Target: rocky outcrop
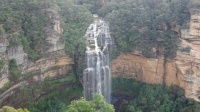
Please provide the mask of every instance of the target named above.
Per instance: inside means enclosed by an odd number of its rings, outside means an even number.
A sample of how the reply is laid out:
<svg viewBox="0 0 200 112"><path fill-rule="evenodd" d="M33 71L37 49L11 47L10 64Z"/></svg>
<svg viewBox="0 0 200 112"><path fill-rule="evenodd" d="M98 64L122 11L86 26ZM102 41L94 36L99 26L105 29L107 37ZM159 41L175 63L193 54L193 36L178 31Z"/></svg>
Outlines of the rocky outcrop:
<svg viewBox="0 0 200 112"><path fill-rule="evenodd" d="M15 59L17 64L18 65L25 64L27 60L27 57L23 49L23 46L16 46L8 48L6 52L7 52L7 56L9 60Z"/></svg>
<svg viewBox="0 0 200 112"><path fill-rule="evenodd" d="M181 30L181 34L182 34L180 39L181 41L180 49L177 53L176 62L177 66L181 72L184 76L184 81L186 85L184 89L185 89L186 95L187 97L192 98L198 101L200 101L200 61L200 13L194 13L191 17L190 24L190 28L188 29L183 29Z"/></svg>
<svg viewBox="0 0 200 112"><path fill-rule="evenodd" d="M5 84L10 80L8 79L9 73L9 60L13 60L12 59L16 60L17 65L26 65L27 60L27 56L23 49L23 46L18 45L14 46L8 46L10 45L9 42L10 38L12 38L12 36L10 35L2 35L4 36L0 36L0 59L3 63L3 64L0 70L0 87L1 89L4 85Z"/></svg>
<svg viewBox="0 0 200 112"><path fill-rule="evenodd" d="M25 81L21 82L17 84L16 84L3 93L0 95L0 103L7 97L15 92L11 92L14 90L18 88L23 85L27 85L28 83Z"/></svg>
<svg viewBox="0 0 200 112"><path fill-rule="evenodd" d="M51 21L49 25L47 26L46 31L46 36L47 34L46 40L49 44L49 46L45 54L44 58L42 58L34 62L29 61L29 63L24 70L24 74L28 74L32 73L33 74L38 74L34 76L34 79L37 80L43 81L46 77L50 76L51 77L59 75L63 75L68 73L72 68L73 61L70 57L66 55L64 48L65 48L65 44L63 40L61 38L61 34L63 33L63 29L62 22L59 15L58 10L47 9L46 12L48 16Z"/></svg>
<svg viewBox="0 0 200 112"><path fill-rule="evenodd" d="M72 66L71 66L73 63L72 59L68 57L65 53L65 51L56 51L58 52L53 52L56 54L52 54L45 58L43 58L39 60L34 63L30 64L25 71L26 74L33 73L37 75L33 77L35 78L34 79L43 81L46 77L50 76L51 77L59 75L63 75L68 73L72 68Z"/></svg>
<svg viewBox="0 0 200 112"><path fill-rule="evenodd" d="M165 66L163 66L164 64L164 59L162 56L158 58L155 59L151 58L146 58L142 56L138 53L127 54L123 54L113 60L112 65L112 73L113 77L119 76L122 75L128 78L133 78L149 83L163 84L164 81L167 85L179 85L179 86L184 88L185 90L186 97L195 99L196 101L200 101L200 13L194 13L191 15L191 19L189 25L189 29L181 29L177 30L179 34L180 38L180 43L179 48L177 52L176 58L173 60L166 60Z"/></svg>
<svg viewBox="0 0 200 112"><path fill-rule="evenodd" d="M23 77L32 77L33 77L34 80L38 81L42 81L47 77L52 77L69 73L72 69L73 60L66 54L64 48L65 48L65 44L63 40L61 39L61 35L63 32L63 28L61 19L58 13L59 9L44 9L45 13L49 18L49 22L45 29L46 33L46 40L49 45L47 50L42 53L43 57L35 61L31 60L28 59L28 55L24 50L24 46L22 45L18 45L10 46L9 43L10 38L12 38L12 35L10 35L6 34L0 37L0 60L4 60L3 66L0 71L0 88L2 88L9 80L9 61L13 59L17 61L16 62L19 68L22 72L22 76L24 76L19 79L23 81Z"/></svg>
<svg viewBox="0 0 200 112"><path fill-rule="evenodd" d="M143 81L147 83L162 84L163 82L166 82L166 85L180 85L181 87L185 87L183 80L184 78L182 74L178 68L175 66L177 66L174 60L167 60L166 63L165 69L163 65L164 63L164 58L162 57L160 57L157 59L146 58L140 55L133 53L131 54L127 54L121 55L117 58L113 60L111 68L112 68L112 73L113 77L122 76L124 76L128 78L133 78L138 80ZM165 71L166 71L165 76L165 81L164 80L163 76Z"/></svg>
<svg viewBox="0 0 200 112"><path fill-rule="evenodd" d="M8 45L9 47L9 42L7 38L5 36L1 36L3 37L0 37L0 60L5 60L7 58L6 53ZM9 81L8 78L8 63L5 61L3 64L1 69L0 70L0 88L2 88L4 84L8 82Z"/></svg>
<svg viewBox="0 0 200 112"><path fill-rule="evenodd" d="M2 58L4 56L2 56L4 52L5 54L8 44L9 46L9 40L8 42L7 38L3 37L0 37L0 54Z"/></svg>
<svg viewBox="0 0 200 112"><path fill-rule="evenodd" d="M47 14L51 20L51 23L46 30L47 38L46 37L47 42L51 45L50 46L48 50L48 52L53 52L64 49L65 43L64 45L64 41L60 38L60 36L63 32L62 23L62 21L60 21L60 17L58 12L54 10L50 9L46 10Z"/></svg>

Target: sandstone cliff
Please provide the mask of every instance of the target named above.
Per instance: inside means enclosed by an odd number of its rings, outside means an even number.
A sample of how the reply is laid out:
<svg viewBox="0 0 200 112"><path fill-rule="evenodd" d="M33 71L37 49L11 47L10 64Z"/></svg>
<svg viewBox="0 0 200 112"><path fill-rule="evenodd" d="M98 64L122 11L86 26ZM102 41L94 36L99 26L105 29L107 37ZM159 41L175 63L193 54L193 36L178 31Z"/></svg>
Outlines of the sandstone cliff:
<svg viewBox="0 0 200 112"><path fill-rule="evenodd" d="M9 60L13 60L12 59L16 60L16 62L19 68L22 72L22 76L21 78L30 76L31 77L37 81L39 80L43 81L46 77L50 76L50 77L54 76L67 74L71 69L73 62L71 58L66 54L64 49L65 47L64 41L61 39L61 35L63 32L63 28L61 19L59 16L58 10L54 9L55 10L49 9L45 9L45 13L48 17L51 23L47 25L45 29L46 33L46 40L49 45L47 50L43 51L43 58L38 59L37 61L33 61L28 59L28 53L25 52L24 47L23 45L11 46L10 45L9 41L12 37L12 35L5 34L4 36L1 36L0 41L0 60L3 60L3 66L0 71L0 88L2 88L9 80Z"/></svg>
<svg viewBox="0 0 200 112"><path fill-rule="evenodd" d="M176 57L174 60L164 60L163 56L159 56L161 57L155 59L151 58L146 58L139 54L140 53L124 54L119 56L115 59L113 61L111 67L112 65L112 73L113 77L119 76L122 75L128 78L133 78L149 83L163 84L164 81L168 85L179 85L179 86L184 88L185 89L186 97L195 99L196 101L200 101L200 53L199 55L200 49L200 14L196 12L197 13L192 13L190 22L189 23L189 28L187 29L181 29L176 31L179 31L180 41L179 49L178 49Z"/></svg>

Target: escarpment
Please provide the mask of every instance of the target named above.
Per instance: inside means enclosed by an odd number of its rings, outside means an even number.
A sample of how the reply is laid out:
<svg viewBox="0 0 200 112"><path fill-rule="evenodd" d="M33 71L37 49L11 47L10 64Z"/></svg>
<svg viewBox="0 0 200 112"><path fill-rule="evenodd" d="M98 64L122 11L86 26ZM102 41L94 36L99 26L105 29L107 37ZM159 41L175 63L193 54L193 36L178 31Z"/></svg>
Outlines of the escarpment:
<svg viewBox="0 0 200 112"><path fill-rule="evenodd" d="M180 33L179 38L180 43L174 59L168 59L166 60L166 64L164 67L163 65L165 61L164 56L160 56L157 58L147 58L143 56L139 53L134 52L129 54L123 54L114 59L111 66L112 66L112 73L113 77L116 77L121 75L126 77L129 78L135 78L135 79L149 83L162 84L164 79L167 85L177 85L184 88L186 97L194 99L197 101L200 101L199 97L200 95L199 91L200 85L200 68L199 62L200 58L200 53L199 55L200 49L200 29L199 31L200 25L200 12L196 12L191 14L191 18L189 23L189 28L187 29L179 29Z"/></svg>
<svg viewBox="0 0 200 112"><path fill-rule="evenodd" d="M183 5L188 1L169 1L168 3L156 1L151 2L134 0L127 1L107 0L99 0L95 2L89 1L69 1L61 0L55 1L43 0L45 1L36 0L36 2L30 1L23 3L10 0L14 3L13 4L0 2L0 8L2 4L10 9L16 10L14 14L12 12L0 11L0 40L0 106L11 104L16 107L21 106L27 108L29 101L33 101L35 105L41 98L48 99L52 96L60 97L58 99L68 104L74 99L76 99L82 95L82 90L84 85L83 81L84 77L83 70L86 66L85 58L86 44L86 37L84 37L87 28L92 21L92 13L96 13L108 22L110 29L106 28L107 33L100 35L103 37L109 34L115 40L110 40L114 45L112 51L109 55L111 57L120 54L115 59L105 62L111 62L111 72L112 77L122 76L128 78L133 78L140 81L152 84L162 84L168 86L173 85L177 85L183 88L186 96L200 102L200 24L200 11L189 12L188 5ZM103 52L107 50L102 45L99 49ZM104 73L109 72L105 66L102 70ZM84 83L90 90L88 83ZM91 71L91 66L86 71ZM177 4L182 7L174 7ZM90 60L95 61L93 57ZM101 27L98 25L97 30ZM95 14L94 17L98 16ZM18 6L20 4L23 6Z"/></svg>
<svg viewBox="0 0 200 112"><path fill-rule="evenodd" d="M15 40L13 45L13 39L20 39L20 37L15 37L15 34L3 33L0 36L0 75L0 81L1 95L0 102L4 101L8 96L12 94L23 85L26 86L34 86L30 83L35 82L41 83L39 82L46 80L44 79L48 77L52 77L61 76L67 74L72 71L72 68L73 60L66 54L65 49L65 44L61 36L63 32L63 22L58 12L60 10L58 9L54 9L48 8L43 10L45 15L48 20L48 22L43 29L45 33L44 41L48 44L43 46L47 47L45 49L35 49L37 53L37 50L40 52L40 56L36 59L33 59L35 60L29 58L31 54L33 51L28 48L27 46L31 42L24 44L24 40L20 40L19 44L15 44ZM38 40L38 43L43 42L40 40ZM33 30L32 30L31 32L37 32Z"/></svg>
<svg viewBox="0 0 200 112"><path fill-rule="evenodd" d="M81 96L82 87L79 81L83 66L83 61L81 56L84 56L85 46L85 40L84 36L88 26L92 21L92 15L90 11L82 5L74 3L74 1L58 0L59 1L39 0L30 1L13 0L9 1L5 0L6 1L0 1L0 6L2 9L0 12L0 80L0 106L8 105L12 105L13 107L37 107L31 111L40 111L42 107L38 110L38 106L40 102L44 103L43 100L47 100L51 97L56 98L68 105L73 99ZM67 94L67 96L61 96Z"/></svg>
<svg viewBox="0 0 200 112"><path fill-rule="evenodd" d="M176 62L177 66L183 75L184 77L185 87L184 87L186 94L187 97L192 98L198 101L200 101L199 98L199 86L200 88L199 81L200 81L199 76L200 71L199 66L200 68L199 64L200 54L199 55L200 48L200 44L199 39L200 41L199 35L200 37L199 33L200 17L199 12L196 12L191 15L190 25L189 29L182 29L181 32L181 39L180 37L181 42L180 46L180 50L177 51Z"/></svg>

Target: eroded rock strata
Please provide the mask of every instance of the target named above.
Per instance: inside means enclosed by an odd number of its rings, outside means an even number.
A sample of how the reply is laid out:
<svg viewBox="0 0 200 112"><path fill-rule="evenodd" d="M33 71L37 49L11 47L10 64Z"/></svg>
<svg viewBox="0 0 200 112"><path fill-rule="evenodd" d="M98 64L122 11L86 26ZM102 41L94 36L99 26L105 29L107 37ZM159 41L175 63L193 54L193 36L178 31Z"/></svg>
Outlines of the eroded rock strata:
<svg viewBox="0 0 200 112"><path fill-rule="evenodd" d="M192 13L190 22L189 23L189 28L187 29L183 29L177 30L180 35L180 43L179 48L177 51L176 57L173 60L169 59L166 60L166 66L163 66L164 61L164 57L162 56L161 56L157 58L147 58L143 57L140 53L136 53L136 52L129 54L125 54L121 55L112 61L112 73L113 77L119 76L122 75L128 78L134 78L145 82L150 83L162 84L164 79L167 85L177 85L184 88L185 89L186 97L195 99L196 101L200 101L199 96L200 98L200 13L194 12L196 13Z"/></svg>
<svg viewBox="0 0 200 112"><path fill-rule="evenodd" d="M33 79L42 81L47 77L50 76L50 77L67 74L68 72L72 70L72 68L73 60L66 54L64 49L65 47L64 41L61 38L61 34L63 33L63 29L62 22L57 10L46 9L46 14L49 18L51 24L50 24L45 28L46 34L46 41L49 45L48 44L48 49L44 51L42 51L44 56L41 58L35 61L28 59L28 53L25 52L24 47L23 45L14 46L10 46L9 40L12 38L12 35L6 35L1 37L0 40L0 59L5 61L4 62L3 66L0 72L0 88L2 88L9 80L9 60L13 60L12 59L16 60L16 63L24 76L26 77L26 75L35 74L35 76L33 76Z"/></svg>

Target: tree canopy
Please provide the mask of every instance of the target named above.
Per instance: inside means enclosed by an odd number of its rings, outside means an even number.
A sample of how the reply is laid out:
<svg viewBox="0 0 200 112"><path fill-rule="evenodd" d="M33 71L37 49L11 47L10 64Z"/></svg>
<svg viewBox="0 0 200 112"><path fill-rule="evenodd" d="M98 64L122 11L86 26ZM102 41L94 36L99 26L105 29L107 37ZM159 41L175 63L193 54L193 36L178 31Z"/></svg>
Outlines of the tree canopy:
<svg viewBox="0 0 200 112"><path fill-rule="evenodd" d="M118 48L118 52L131 52L135 50L141 51L144 56L149 57L155 57L161 54L169 58L173 58L175 56L178 44L178 30L174 29L185 28L187 25L187 23L190 18L189 7L189 0L127 0L117 1L113 0L113 1L108 3L99 10L99 15L105 17L110 23L111 35L115 38ZM156 51L152 50L156 48Z"/></svg>
<svg viewBox="0 0 200 112"><path fill-rule="evenodd" d="M148 84L131 79L127 79L122 77L118 77L113 79L113 92L114 96L124 97L128 97L128 102L126 98L123 105L123 102L121 108L120 107L116 107L118 110L118 112L123 112L121 111L130 112L199 112L200 110L200 103L197 102L191 99L187 99L185 96L184 90L183 89L179 87L174 85L170 87L158 84Z"/></svg>
<svg viewBox="0 0 200 112"><path fill-rule="evenodd" d="M106 102L103 96L99 94L95 94L93 97L92 101L87 101L83 98L82 98L79 100L73 101L69 106L69 110L68 108L67 112L114 112L114 107L110 104Z"/></svg>
<svg viewBox="0 0 200 112"><path fill-rule="evenodd" d="M21 109L23 108L16 109L12 107L6 106L5 106L1 108L0 111L1 112L30 112L26 109Z"/></svg>

